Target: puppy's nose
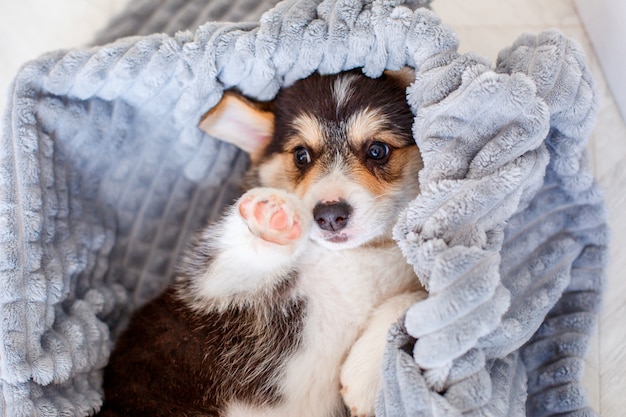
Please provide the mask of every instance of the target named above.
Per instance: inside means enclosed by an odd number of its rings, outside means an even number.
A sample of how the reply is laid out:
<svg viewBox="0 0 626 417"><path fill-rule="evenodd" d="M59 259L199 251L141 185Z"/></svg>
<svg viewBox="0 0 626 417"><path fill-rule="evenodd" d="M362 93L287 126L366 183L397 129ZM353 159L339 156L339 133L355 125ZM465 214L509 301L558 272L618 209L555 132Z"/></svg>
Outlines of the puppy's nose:
<svg viewBox="0 0 626 417"><path fill-rule="evenodd" d="M353 208L345 201L338 201L340 202L322 203L318 203L313 210L313 215L316 222L321 229L331 231L337 231L343 229L347 224Z"/></svg>

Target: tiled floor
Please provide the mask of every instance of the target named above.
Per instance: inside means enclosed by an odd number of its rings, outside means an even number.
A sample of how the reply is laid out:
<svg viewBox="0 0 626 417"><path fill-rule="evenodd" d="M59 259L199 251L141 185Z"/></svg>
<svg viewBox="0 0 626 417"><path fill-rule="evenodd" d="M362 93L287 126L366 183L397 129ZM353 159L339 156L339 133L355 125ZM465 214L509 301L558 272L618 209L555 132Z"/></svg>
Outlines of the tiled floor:
<svg viewBox="0 0 626 417"><path fill-rule="evenodd" d="M589 147L596 176L604 187L613 235L606 296L598 329L589 353L585 381L592 406L605 417L619 417L626 414L626 326L622 320L626 313L626 282L623 278L626 270L626 215L621 211L626 203L626 127L617 109L575 8L572 0L434 0L433 9L459 34L461 52L477 52L495 61L498 50L512 43L523 31L535 33L550 28L558 28L571 37L577 39L586 51L591 68L596 78L601 98L601 105L597 126L592 136ZM68 48L87 43L97 29L103 27L112 15L123 8L126 0L24 0L17 2L0 0L0 109L3 114L5 103L4 97L10 81L21 64L43 52L58 48Z"/></svg>

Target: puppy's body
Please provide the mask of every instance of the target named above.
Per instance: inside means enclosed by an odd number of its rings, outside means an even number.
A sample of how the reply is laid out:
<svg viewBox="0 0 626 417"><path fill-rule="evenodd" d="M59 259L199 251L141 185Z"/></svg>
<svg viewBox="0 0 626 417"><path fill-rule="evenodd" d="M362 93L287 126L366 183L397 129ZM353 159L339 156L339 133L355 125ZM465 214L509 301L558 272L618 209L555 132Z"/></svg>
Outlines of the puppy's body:
<svg viewBox="0 0 626 417"><path fill-rule="evenodd" d="M254 185L226 214L222 221L202 231L182 262L174 288L139 311L118 344L105 373L105 403L101 416L273 416L328 417L353 415L372 415L387 329L411 303L425 296L414 274L391 239L391 228L402 208L418 193L417 175L422 163L410 133L412 117L405 100L403 88L392 78L372 80L354 72L333 76L313 76L282 91L276 99L274 112L267 119L274 131L245 129L245 136L225 121L238 112L223 108L217 130L251 154L250 182Z"/></svg>

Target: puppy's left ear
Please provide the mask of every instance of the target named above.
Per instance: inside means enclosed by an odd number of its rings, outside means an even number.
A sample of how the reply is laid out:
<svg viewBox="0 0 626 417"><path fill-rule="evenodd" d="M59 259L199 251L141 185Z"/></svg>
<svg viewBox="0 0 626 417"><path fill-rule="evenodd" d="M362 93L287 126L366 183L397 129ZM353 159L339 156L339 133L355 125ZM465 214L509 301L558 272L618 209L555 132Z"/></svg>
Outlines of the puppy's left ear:
<svg viewBox="0 0 626 417"><path fill-rule="evenodd" d="M232 92L227 92L216 106L203 116L199 124L199 128L208 134L216 138L233 144L254 157L259 154L271 140L274 132L274 115L269 106L258 103L254 103L240 95Z"/></svg>
<svg viewBox="0 0 626 417"><path fill-rule="evenodd" d="M397 70L387 70L384 72L386 76L396 81L401 87L405 88L409 87L411 83L415 82L415 72L413 68L407 66Z"/></svg>

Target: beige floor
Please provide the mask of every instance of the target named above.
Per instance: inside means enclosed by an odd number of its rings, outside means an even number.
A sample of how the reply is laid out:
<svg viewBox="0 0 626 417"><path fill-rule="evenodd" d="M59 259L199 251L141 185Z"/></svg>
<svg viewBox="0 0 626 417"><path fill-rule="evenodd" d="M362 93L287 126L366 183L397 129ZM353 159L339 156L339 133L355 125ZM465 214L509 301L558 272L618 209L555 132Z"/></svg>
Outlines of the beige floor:
<svg viewBox="0 0 626 417"><path fill-rule="evenodd" d="M596 176L604 187L613 234L611 257L607 276L608 282L603 311L588 357L585 382L592 406L605 417L620 417L626 415L626 323L619 318L626 316L626 284L623 280L626 268L626 217L622 213L626 198L626 127L619 114L583 27L571 0L433 0L433 9L458 33L461 41L460 48L462 52L476 52L495 61L498 51L511 43L522 32L536 33L549 28L558 28L571 37L577 39L586 51L591 68L597 80L602 103L597 125L591 139L589 147ZM21 64L48 50L78 46L89 41L94 32L105 24L112 15L123 8L126 0L24 0L18 1L0 0L0 109L3 113L8 84Z"/></svg>

